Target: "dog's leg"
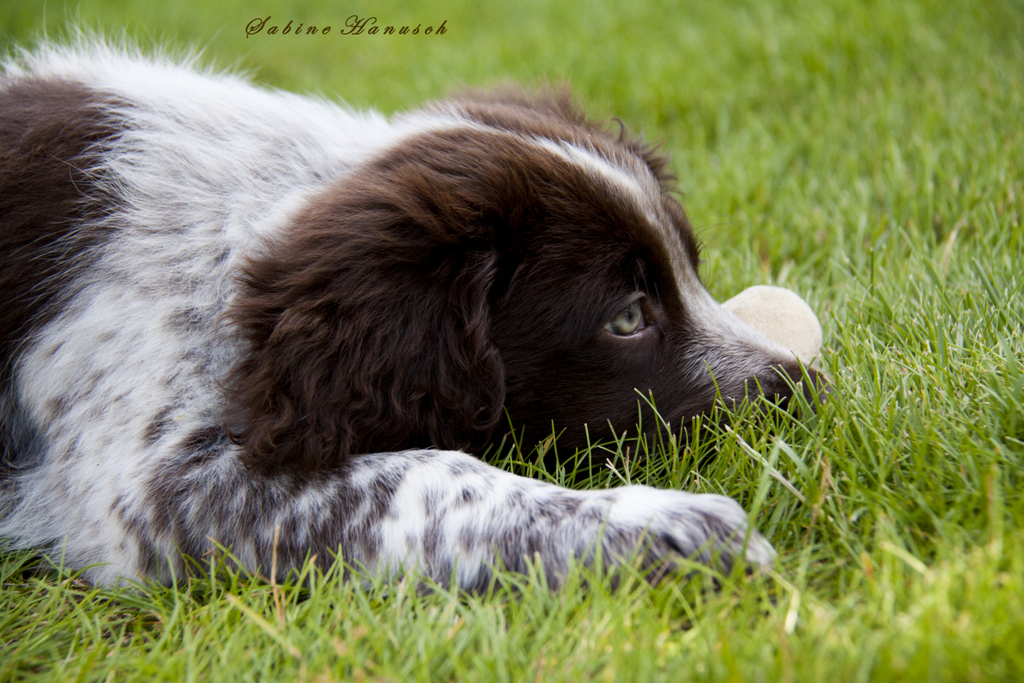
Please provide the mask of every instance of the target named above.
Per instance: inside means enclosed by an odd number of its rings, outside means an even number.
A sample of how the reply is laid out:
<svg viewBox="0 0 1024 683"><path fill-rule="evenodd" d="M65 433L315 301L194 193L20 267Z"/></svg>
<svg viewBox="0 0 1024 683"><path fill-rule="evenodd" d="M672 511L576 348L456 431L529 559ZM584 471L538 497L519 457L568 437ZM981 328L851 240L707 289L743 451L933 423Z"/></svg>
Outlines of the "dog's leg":
<svg viewBox="0 0 1024 683"><path fill-rule="evenodd" d="M525 572L527 561L538 560L552 584L557 584L574 558L590 563L598 556L607 567L639 551L646 564L685 556L707 562L716 554L727 567L744 548L747 560L758 565L770 562L775 552L756 530L746 538L746 514L732 499L636 486L605 490L575 491L507 473L460 452L425 450L356 457L345 473L303 480L259 478L237 466L201 466L168 490L166 480L156 502L166 535L156 546L167 552L170 541L180 548L200 550L206 537L228 547L247 568L268 572L276 554L278 572L299 566L309 554L316 554L322 562L340 549L346 561L371 573L397 573L417 569L444 585L453 579L461 588L478 589L487 586L494 565Z"/></svg>

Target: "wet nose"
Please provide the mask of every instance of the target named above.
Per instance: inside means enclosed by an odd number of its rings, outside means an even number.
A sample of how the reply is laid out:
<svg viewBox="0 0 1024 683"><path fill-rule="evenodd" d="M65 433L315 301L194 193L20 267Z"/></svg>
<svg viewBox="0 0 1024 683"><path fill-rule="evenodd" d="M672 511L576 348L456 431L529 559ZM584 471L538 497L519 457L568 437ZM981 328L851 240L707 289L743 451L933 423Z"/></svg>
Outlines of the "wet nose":
<svg viewBox="0 0 1024 683"><path fill-rule="evenodd" d="M780 405L792 406L794 396L801 391L807 405L814 411L826 400L832 384L827 374L817 368L804 366L794 359L769 368L767 373L758 377L758 383L764 396Z"/></svg>

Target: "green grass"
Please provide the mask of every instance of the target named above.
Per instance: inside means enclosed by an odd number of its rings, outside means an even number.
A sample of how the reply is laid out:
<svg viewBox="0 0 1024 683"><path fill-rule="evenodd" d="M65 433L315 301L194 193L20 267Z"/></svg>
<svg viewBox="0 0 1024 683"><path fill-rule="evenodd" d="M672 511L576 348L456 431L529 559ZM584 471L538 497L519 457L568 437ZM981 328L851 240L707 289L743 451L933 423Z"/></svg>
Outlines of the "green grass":
<svg viewBox="0 0 1024 683"><path fill-rule="evenodd" d="M42 30L59 37L68 19L151 44L202 45L210 62L249 69L270 85L339 96L356 105L399 110L468 82L571 80L588 111L621 118L672 153L686 207L707 248L704 279L722 300L752 284L777 283L801 292L821 315L834 390L830 402L812 419L737 420L734 433L712 428L701 440L649 444L646 462L616 449L591 454L613 462L590 485L630 481L724 493L740 499L781 554L768 575L716 577L698 570L651 587L629 572L615 591L607 578L580 569L560 592L549 592L539 577L501 576L503 586L482 597L416 589L415 582L341 582L336 570L283 584L233 574L227 566L176 588L96 589L24 552L0 554L0 678L56 680L592 680L1020 680L1024 675L1024 441L1024 5L1018 0L983 2L648 2L455 2L411 9L396 0L316 4L279 0L252 11L248 0L178 3L122 0L0 5L0 43L31 43ZM448 23L445 36L244 37L246 22L264 15L340 27L349 14L376 15L382 23ZM564 473L536 472L530 454L502 466L558 480Z"/></svg>

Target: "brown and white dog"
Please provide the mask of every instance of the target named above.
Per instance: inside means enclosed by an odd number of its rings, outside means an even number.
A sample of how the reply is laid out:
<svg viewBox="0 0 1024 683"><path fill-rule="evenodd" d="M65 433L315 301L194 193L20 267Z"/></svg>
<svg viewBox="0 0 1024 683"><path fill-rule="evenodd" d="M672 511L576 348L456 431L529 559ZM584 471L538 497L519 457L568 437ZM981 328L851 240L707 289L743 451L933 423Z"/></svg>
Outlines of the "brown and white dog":
<svg viewBox="0 0 1024 683"><path fill-rule="evenodd" d="M713 301L697 277L698 246L671 186L665 160L635 140L586 121L563 93L538 96L502 91L439 102L395 119L253 86L242 79L94 43L71 48L48 46L10 60L0 79L0 392L0 532L17 546L49 549L97 583L144 577L167 581L219 542L250 570L296 567L314 553L323 561L335 553L373 573L419 569L439 581L469 588L486 586L495 563L518 570L536 556L555 581L573 560L613 563L639 549L650 562L679 556L768 563L775 553L732 499L636 486L576 492L501 471L471 457L504 435L505 415L533 441L559 429L562 452L609 433L636 425L638 394L651 392L665 419L676 425L711 407L718 396L740 398L755 381L767 393L787 396L804 371L791 353L770 342Z"/></svg>

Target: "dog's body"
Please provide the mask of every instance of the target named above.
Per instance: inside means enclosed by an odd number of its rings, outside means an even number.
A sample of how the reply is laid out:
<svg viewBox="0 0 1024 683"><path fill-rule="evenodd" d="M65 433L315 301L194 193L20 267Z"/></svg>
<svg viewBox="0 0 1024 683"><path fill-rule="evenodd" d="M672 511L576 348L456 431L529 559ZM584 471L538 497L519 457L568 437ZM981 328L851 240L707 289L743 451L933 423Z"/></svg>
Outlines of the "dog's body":
<svg viewBox="0 0 1024 683"><path fill-rule="evenodd" d="M598 543L606 564L643 547L648 559L716 552L764 564L773 553L729 498L636 487L580 492L510 475L454 449L479 450L500 437L504 411L534 439L564 428L562 450L608 432L636 424L638 390L652 393L665 417L677 424L710 407L717 395L740 397L751 379L773 394L789 392L780 374L801 377L794 358L718 307L698 281L694 237L666 185L664 163L645 148L587 123L564 101L506 93L440 103L391 122L317 101L258 89L233 76L211 75L94 46L23 54L0 81L0 275L6 307L0 314L0 533L19 545L48 548L95 581L182 576L183 556L200 557L219 542L251 570L296 567L310 553L324 561L340 549L346 560L376 572L418 567L436 579L468 587L485 585L494 561L515 569L536 556L555 579L573 558L592 560Z"/></svg>

